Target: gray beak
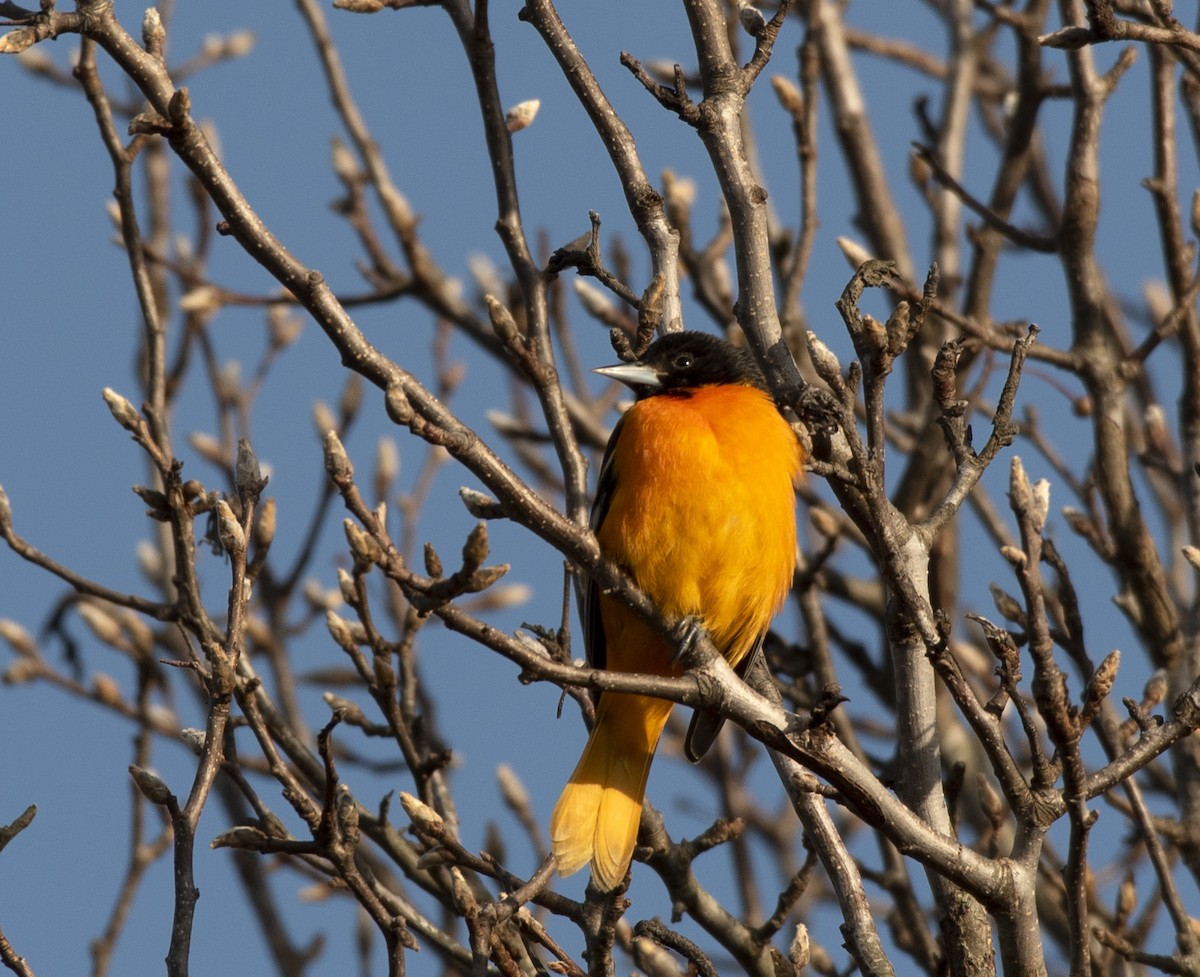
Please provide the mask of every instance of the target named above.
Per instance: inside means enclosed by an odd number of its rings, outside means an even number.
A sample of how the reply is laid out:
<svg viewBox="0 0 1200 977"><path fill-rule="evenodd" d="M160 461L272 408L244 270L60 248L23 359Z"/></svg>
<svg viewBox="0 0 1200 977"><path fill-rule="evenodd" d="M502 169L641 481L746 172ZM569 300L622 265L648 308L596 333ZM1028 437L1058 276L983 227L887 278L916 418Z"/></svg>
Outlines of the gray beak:
<svg viewBox="0 0 1200 977"><path fill-rule="evenodd" d="M653 389L661 386L661 380L657 371L653 368L641 363L623 363L594 369L593 372L617 380L626 385L633 388L644 388Z"/></svg>

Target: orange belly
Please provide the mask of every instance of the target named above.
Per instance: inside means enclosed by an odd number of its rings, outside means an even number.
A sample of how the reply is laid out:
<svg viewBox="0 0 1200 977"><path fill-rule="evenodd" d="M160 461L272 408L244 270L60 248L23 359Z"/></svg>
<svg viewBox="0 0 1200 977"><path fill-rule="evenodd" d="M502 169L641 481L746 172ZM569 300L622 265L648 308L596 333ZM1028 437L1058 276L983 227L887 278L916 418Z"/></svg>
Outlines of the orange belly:
<svg viewBox="0 0 1200 977"><path fill-rule="evenodd" d="M614 466L615 491L598 535L603 553L626 568L667 617L694 616L700 620L726 658L736 665L765 630L787 594L796 563L794 482L801 470L801 451L794 434L765 394L753 387L702 388L685 397L655 397L637 403L625 416ZM620 670L659 670L648 644L662 645L643 624L614 609L612 601L601 598L609 668ZM636 480L623 476L629 468L637 472Z"/></svg>
<svg viewBox="0 0 1200 977"><path fill-rule="evenodd" d="M697 617L724 656L735 666L753 647L788 593L796 561L793 481L800 475L803 455L794 434L765 394L750 386L698 388L685 396L662 395L641 400L624 416L612 459L615 488L597 535L604 555L624 566L667 617ZM646 778L672 703L643 696L606 692L600 699L588 744L550 819L550 833L560 872L566 875L590 863L596 884L607 891L619 884L629 866L636 839ZM601 594L599 603L607 669L678 675L668 643L617 600Z"/></svg>

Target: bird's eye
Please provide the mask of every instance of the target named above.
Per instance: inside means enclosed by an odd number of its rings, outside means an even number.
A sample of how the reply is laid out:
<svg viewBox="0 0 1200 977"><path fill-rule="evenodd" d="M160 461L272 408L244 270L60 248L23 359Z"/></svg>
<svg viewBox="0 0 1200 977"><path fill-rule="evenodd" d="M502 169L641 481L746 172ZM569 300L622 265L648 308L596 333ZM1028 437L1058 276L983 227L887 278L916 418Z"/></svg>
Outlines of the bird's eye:
<svg viewBox="0 0 1200 977"><path fill-rule="evenodd" d="M688 369L693 365L694 359L692 355L688 353L680 353L674 360L672 365L676 369Z"/></svg>

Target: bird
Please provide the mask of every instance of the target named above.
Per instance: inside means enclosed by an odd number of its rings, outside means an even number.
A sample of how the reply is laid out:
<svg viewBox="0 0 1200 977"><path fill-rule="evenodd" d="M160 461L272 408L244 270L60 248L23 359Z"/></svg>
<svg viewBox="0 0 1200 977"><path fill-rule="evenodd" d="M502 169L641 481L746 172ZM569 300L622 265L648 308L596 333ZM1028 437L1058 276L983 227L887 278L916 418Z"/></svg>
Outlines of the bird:
<svg viewBox="0 0 1200 977"><path fill-rule="evenodd" d="M624 569L667 618L702 628L729 663L743 673L789 591L796 564L795 486L802 473L805 453L792 427L777 408L750 352L704 332L682 331L658 337L636 360L594 370L631 388L635 400L613 429L601 465L590 520L603 555ZM553 811L549 831L559 873L565 877L590 864L593 885L608 892L622 883L632 860L650 766L673 703L649 696L605 691L597 699L593 726L582 754ZM624 604L589 579L582 591L583 638L590 665L611 670L677 676L683 671L672 645ZM685 740L685 754L695 763L711 745L723 720L714 713L696 712Z"/></svg>

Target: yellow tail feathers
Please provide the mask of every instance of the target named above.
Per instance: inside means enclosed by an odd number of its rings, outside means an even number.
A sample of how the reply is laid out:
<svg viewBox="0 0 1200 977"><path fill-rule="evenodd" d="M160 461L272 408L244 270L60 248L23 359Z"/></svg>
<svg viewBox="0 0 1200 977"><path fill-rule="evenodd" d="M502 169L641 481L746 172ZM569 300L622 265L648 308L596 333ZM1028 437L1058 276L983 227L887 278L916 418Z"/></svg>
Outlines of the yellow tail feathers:
<svg viewBox="0 0 1200 977"><path fill-rule="evenodd" d="M561 875L568 875L590 863L595 885L604 890L612 890L622 881L631 861L639 825L645 785L656 745L671 709L671 703L646 697L608 692L601 698L594 727L581 758L549 820L552 846Z"/></svg>

